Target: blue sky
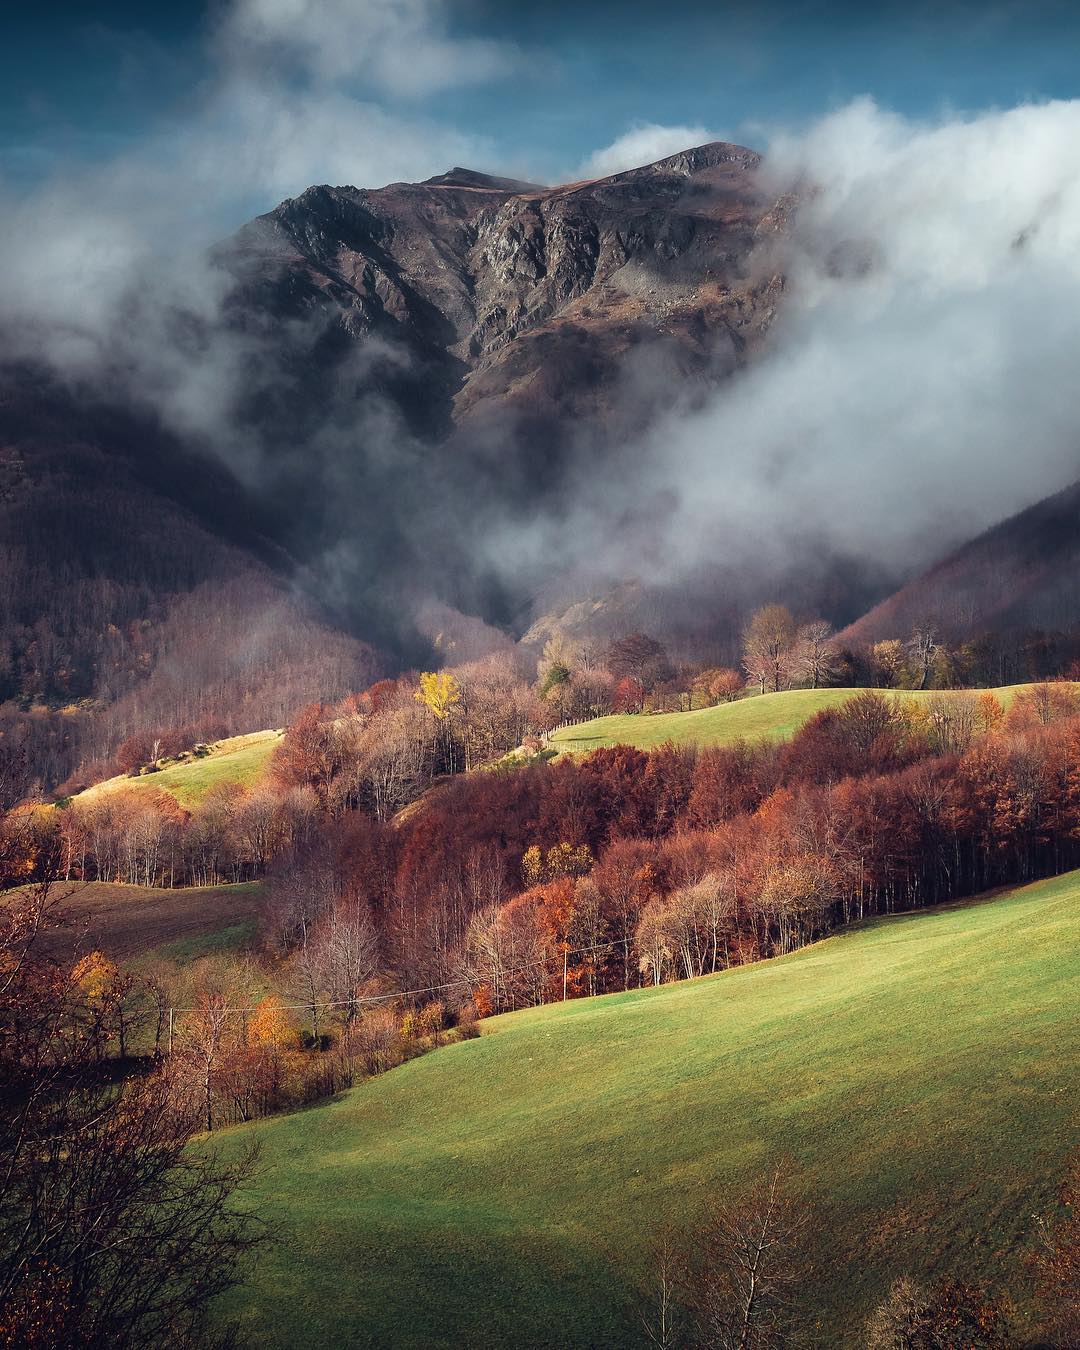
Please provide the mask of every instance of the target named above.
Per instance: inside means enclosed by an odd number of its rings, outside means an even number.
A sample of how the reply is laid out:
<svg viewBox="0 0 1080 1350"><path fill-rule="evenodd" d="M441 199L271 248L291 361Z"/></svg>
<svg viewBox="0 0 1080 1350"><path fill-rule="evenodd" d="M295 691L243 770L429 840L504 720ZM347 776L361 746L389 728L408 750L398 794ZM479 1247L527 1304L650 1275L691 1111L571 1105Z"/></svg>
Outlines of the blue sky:
<svg viewBox="0 0 1080 1350"><path fill-rule="evenodd" d="M909 117L973 111L1078 93L1080 6L1051 0L1002 4L905 4L727 3L585 0L518 4L510 0L464 0L448 5L448 31L511 43L517 54L511 70L487 81L401 97L383 88L380 102L478 138L491 168L527 169L555 179L641 121L704 127L735 139L760 140L772 124L796 125L865 93ZM184 123L214 71L214 27L224 7L111 0L93 5L66 1L45 6L10 6L0 67L0 171L9 184L29 182L67 164L107 160L153 134Z"/></svg>
<svg viewBox="0 0 1080 1350"><path fill-rule="evenodd" d="M1079 93L1080 5L1051 0L995 4L922 3L821 4L802 0L670 0L546 0L524 5L512 0L304 0L251 0L251 4L305 4L322 11L413 5L436 13L448 39L493 41L509 56L505 69L431 88L398 89L390 79L374 88L363 70L335 79L332 92L385 110L386 116L416 128L413 140L452 128L452 138L433 136L432 161L402 152L400 172L388 137L381 156L357 155L355 171L344 155L307 160L297 147L289 167L244 190L228 215L268 208L280 196L330 178L365 186L439 167L442 139L476 167L558 182L580 171L590 155L644 122L691 128L760 145L775 128L797 128L863 94L908 117L954 116ZM158 137L177 147L200 115L219 116L212 97L235 73L221 74L223 24L246 0L177 4L59 0L50 5L8 5L0 65L0 186L17 195L45 181L131 156ZM289 62L258 77L273 104L274 80L300 100L309 99L303 79Z"/></svg>

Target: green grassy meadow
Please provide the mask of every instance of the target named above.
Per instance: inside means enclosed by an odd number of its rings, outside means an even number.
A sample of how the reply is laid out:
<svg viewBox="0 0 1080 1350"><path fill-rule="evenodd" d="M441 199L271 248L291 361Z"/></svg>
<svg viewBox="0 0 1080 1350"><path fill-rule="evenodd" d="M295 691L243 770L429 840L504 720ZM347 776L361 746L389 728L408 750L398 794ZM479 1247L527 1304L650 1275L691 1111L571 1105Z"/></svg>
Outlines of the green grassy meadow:
<svg viewBox="0 0 1080 1350"><path fill-rule="evenodd" d="M79 796L81 800L88 800L101 793L125 789L162 791L172 795L183 808L190 808L199 804L213 786L225 782L252 786L265 774L270 755L283 738L280 731L268 730L230 738L215 743L206 757L187 759L156 772L135 777L121 776L107 780L88 789Z"/></svg>
<svg viewBox="0 0 1080 1350"><path fill-rule="evenodd" d="M649 1266L650 1239L663 1222L690 1229L713 1194L735 1192L783 1152L793 1156L818 1214L814 1229L819 1273L807 1293L818 1346L858 1345L864 1317L896 1275L961 1275L1022 1296L1021 1262L1033 1214L1048 1204L1075 1133L1080 1045L1079 872L983 901L867 923L791 956L692 982L522 1011L489 1021L481 1038L447 1046L309 1110L235 1129L220 1137L226 1151L259 1139L264 1157L247 1199L278 1234L250 1279L223 1306L255 1344L270 1346L489 1347L623 1347L642 1343L630 1287Z"/></svg>
<svg viewBox="0 0 1080 1350"><path fill-rule="evenodd" d="M664 744L723 745L746 739L789 739L814 713L840 705L864 690L853 688L829 688L816 690L792 690L744 698L728 704L686 712L616 715L608 716L558 730L549 737L549 743L561 752L581 752L621 744L648 750ZM939 691L891 690L888 696L903 701L922 701L937 695ZM992 690L1004 706L1008 706L1021 684Z"/></svg>
<svg viewBox="0 0 1080 1350"><path fill-rule="evenodd" d="M188 963L209 955L235 955L253 949L258 935L258 924L256 919L245 919L239 923L226 925L214 930L164 944L152 950L151 955L159 959L173 961L179 964Z"/></svg>

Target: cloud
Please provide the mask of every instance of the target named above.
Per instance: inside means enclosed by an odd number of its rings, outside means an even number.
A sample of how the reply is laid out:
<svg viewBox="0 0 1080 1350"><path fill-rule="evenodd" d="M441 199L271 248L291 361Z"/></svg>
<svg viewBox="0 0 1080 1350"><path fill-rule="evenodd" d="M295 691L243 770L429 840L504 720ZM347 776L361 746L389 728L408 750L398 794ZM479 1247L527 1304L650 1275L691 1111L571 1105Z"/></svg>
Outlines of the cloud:
<svg viewBox="0 0 1080 1350"><path fill-rule="evenodd" d="M1057 102L923 124L858 101L800 133L774 132L766 149L766 188L776 195L798 188L800 203L781 258L786 290L764 355L691 408L685 403L618 447L618 472L597 473L595 454L544 493L558 507L522 518L521 492L488 476L482 507L462 490L463 514L484 515L461 571L505 578L509 590L550 570L550 559L619 576L647 571L672 584L714 566L768 579L825 550L867 565L910 571L977 530L1080 476L1080 407L1074 393L1080 299L1080 102ZM518 56L511 48L452 36L442 5L240 0L214 31L206 80L187 117L101 168L60 174L30 195L0 201L7 229L0 251L0 313L20 355L40 355L65 375L152 408L174 429L201 439L252 483L264 476L263 456L236 415L237 392L262 365L262 335L221 324L226 279L207 262L206 248L253 213L316 182L371 184L426 177L452 164L487 159L484 144L423 116L408 99L507 73ZM358 354L302 445L304 471L319 482L348 528L327 543L323 581L334 571L343 595L396 560L398 576L431 550L421 532L444 515L418 465L423 456L387 406L355 393L384 354L374 347ZM634 167L718 137L704 126L666 127L645 121L587 159L578 173L589 178ZM657 384L669 389L676 376L644 353L626 373L627 404ZM274 335L280 365L267 364L266 380L276 380L311 335L291 330ZM622 424L646 424L646 408Z"/></svg>
<svg viewBox="0 0 1080 1350"><path fill-rule="evenodd" d="M909 572L981 529L1080 477L1080 410L1074 375L1080 350L1074 321L1080 302L1080 102L1056 102L929 124L905 120L864 99L826 118L800 135L776 134L765 158L775 193L801 184L801 200L784 262L786 295L763 358L715 392L700 410L670 414L646 437L633 490L645 499L663 493L678 503L663 552L669 573L689 572L707 555L746 563L796 554L817 539L852 556Z"/></svg>
<svg viewBox="0 0 1080 1350"><path fill-rule="evenodd" d="M254 215L319 183L373 187L394 181L423 179L457 164L489 161L489 144L429 115L415 99L504 74L517 57L512 48L453 35L441 0L332 0L311 4L272 0L238 0L207 33L205 75L186 104L103 163L62 163L32 190L0 183L0 361L40 360L78 396L128 407L223 461L282 524L283 542L301 559L301 582L358 619L362 635L408 646L413 637L402 595L418 552L411 542L425 503L409 487L418 445L374 387L405 359L404 350L369 341L322 374L318 397L296 386L326 330L327 318L316 304L305 318L253 313L249 322L235 323L227 303L233 281L214 261L214 248ZM169 453L169 442L145 435L145 454ZM253 426L251 408L283 410ZM414 594L426 595L418 567Z"/></svg>
<svg viewBox="0 0 1080 1350"><path fill-rule="evenodd" d="M362 81L369 87L404 97L416 97L486 81L512 73L520 58L514 45L489 39L449 35L445 5L436 0L253 0L236 0L220 29L231 62L241 69L262 70L268 58L286 71L298 69L319 80L336 83Z"/></svg>
<svg viewBox="0 0 1080 1350"><path fill-rule="evenodd" d="M580 179L598 178L646 165L681 151L724 138L701 125L679 126L642 122L635 125L609 145L594 152L579 165L574 177Z"/></svg>
<svg viewBox="0 0 1080 1350"><path fill-rule="evenodd" d="M394 103L387 90L418 94L499 75L512 54L498 47L450 36L440 0L327 0L239 0L208 34L206 78L191 100L166 126L101 164L65 163L30 192L0 185L0 213L6 225L0 255L0 353L38 356L73 378L124 379L143 401L163 397L162 412L183 430L219 431L235 368L247 354L235 340L226 352L222 334L200 353L177 349L173 329L178 313L211 326L218 318L227 280L208 263L207 250L253 215L317 182L371 186L429 176L455 163L486 159L487 143Z"/></svg>

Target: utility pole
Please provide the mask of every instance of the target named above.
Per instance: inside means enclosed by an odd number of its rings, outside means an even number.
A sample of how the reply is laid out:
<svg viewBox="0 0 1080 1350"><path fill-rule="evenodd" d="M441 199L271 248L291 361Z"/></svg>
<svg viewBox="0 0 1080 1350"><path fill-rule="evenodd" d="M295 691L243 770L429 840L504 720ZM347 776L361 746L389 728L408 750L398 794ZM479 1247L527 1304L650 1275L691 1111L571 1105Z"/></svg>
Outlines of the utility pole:
<svg viewBox="0 0 1080 1350"><path fill-rule="evenodd" d="M568 951L564 946L563 992L563 1001L566 1001L567 997L568 967Z"/></svg>

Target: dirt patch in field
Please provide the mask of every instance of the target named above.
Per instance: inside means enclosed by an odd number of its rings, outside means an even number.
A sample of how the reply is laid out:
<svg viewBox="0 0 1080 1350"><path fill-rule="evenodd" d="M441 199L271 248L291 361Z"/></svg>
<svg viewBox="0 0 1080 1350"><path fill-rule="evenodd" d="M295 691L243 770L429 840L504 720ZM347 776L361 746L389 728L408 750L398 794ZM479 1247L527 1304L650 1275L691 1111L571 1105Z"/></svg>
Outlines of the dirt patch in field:
<svg viewBox="0 0 1080 1350"><path fill-rule="evenodd" d="M261 883L205 888L162 889L100 883L59 885L54 892L67 920L61 928L44 933L39 941L44 952L61 959L96 948L114 959L128 959L155 948L257 919L264 898Z"/></svg>

